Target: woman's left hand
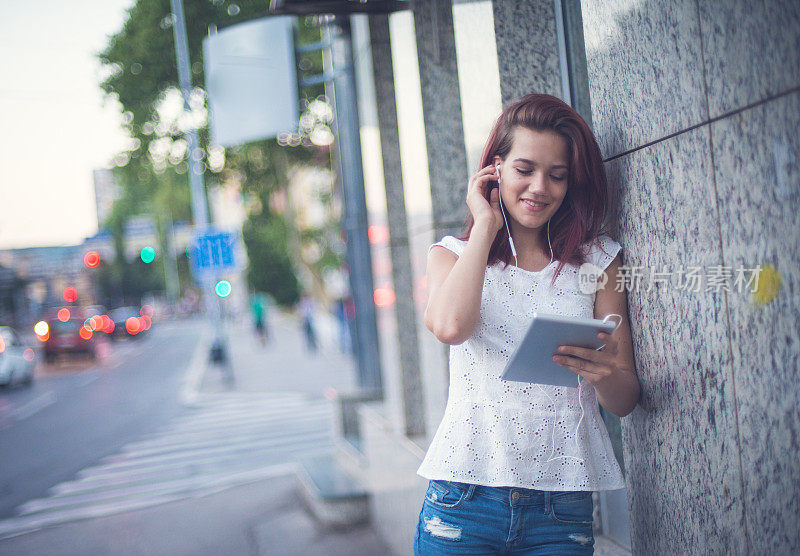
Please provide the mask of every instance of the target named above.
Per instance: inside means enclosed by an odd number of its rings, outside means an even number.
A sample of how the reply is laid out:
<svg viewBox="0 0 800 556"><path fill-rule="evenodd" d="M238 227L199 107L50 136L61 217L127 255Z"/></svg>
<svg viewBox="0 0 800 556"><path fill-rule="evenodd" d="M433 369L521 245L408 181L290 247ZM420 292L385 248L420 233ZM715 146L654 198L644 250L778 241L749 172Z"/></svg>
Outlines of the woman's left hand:
<svg viewBox="0 0 800 556"><path fill-rule="evenodd" d="M598 385L614 375L625 372L625 363L620 356L618 348L618 341L611 335L599 332L598 337L606 345L600 350L575 346L563 345L559 346L557 354L552 357L556 363L574 372L593 384Z"/></svg>

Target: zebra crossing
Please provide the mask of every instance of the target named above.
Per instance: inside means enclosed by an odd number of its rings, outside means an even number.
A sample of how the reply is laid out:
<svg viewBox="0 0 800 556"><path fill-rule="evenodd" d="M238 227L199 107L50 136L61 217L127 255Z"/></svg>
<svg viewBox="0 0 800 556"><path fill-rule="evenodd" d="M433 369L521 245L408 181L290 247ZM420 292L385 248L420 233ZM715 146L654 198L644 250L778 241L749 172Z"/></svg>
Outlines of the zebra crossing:
<svg viewBox="0 0 800 556"><path fill-rule="evenodd" d="M97 465L82 469L74 479L54 486L46 497L29 501L18 507L16 517L0 521L0 540L45 527L81 519L99 517L192 497L204 496L238 485L293 472L298 458L332 452L334 448L332 433L333 409L328 400L294 392L274 393L230 393L204 394L196 399L186 413L158 431L126 446L118 453L105 458Z"/></svg>

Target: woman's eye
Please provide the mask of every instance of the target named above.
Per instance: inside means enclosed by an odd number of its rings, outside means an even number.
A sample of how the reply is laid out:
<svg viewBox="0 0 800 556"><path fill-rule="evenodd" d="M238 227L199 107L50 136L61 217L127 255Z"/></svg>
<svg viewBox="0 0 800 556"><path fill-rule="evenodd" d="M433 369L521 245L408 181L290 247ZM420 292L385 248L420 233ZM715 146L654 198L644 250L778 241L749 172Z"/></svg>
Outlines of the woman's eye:
<svg viewBox="0 0 800 556"><path fill-rule="evenodd" d="M525 175L530 175L532 172L532 170L528 170L517 168L516 167L516 171L520 174Z"/></svg>
<svg viewBox="0 0 800 556"><path fill-rule="evenodd" d="M551 174L551 179L553 179L555 181L564 181L566 178L566 176L552 176Z"/></svg>

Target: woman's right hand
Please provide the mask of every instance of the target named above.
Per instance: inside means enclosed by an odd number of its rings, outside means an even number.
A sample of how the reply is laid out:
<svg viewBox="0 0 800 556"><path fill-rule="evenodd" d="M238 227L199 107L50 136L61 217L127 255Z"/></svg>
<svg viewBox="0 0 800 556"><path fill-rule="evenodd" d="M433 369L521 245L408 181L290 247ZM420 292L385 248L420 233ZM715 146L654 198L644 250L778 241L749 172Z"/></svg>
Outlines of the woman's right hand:
<svg viewBox="0 0 800 556"><path fill-rule="evenodd" d="M487 189L498 179L493 164L485 167L472 176L469 181L466 201L476 225L485 226L490 232L495 233L503 227L504 221L500 206L498 186L491 187L488 199L486 193Z"/></svg>

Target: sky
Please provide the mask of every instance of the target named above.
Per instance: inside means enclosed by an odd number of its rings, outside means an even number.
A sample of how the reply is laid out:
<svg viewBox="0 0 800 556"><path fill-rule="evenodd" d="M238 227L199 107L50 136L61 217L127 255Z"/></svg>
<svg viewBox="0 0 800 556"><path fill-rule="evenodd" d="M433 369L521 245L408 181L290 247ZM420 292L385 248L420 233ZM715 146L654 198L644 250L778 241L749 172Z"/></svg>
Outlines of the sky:
<svg viewBox="0 0 800 556"><path fill-rule="evenodd" d="M133 0L78 0L71 2L48 0L0 0L3 16L0 20L0 188L0 248L77 244L97 231L92 170L108 166L113 156L125 148L127 137L121 126L122 110L118 103L106 100L99 86L100 65L95 56L104 48L108 37L120 29Z"/></svg>
<svg viewBox="0 0 800 556"><path fill-rule="evenodd" d="M97 232L97 225L92 170L111 166L111 160L128 145L128 138L122 127L122 110L118 102L105 98L99 86L101 70L96 54L103 50L109 36L119 31L134 0L78 0L71 2L48 0L0 0L0 123L0 248L77 244ZM487 133L500 109L499 81L490 1L454 5L454 17L466 151L470 169L475 168ZM392 15L391 27L401 151L407 210L416 213L430 211L425 141L412 17L410 12L400 12ZM362 118L362 140L366 138L364 174L370 212L386 210L379 150L371 153L366 143L379 144L377 129L369 118ZM365 52L356 48L356 57Z"/></svg>

